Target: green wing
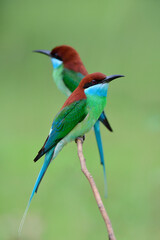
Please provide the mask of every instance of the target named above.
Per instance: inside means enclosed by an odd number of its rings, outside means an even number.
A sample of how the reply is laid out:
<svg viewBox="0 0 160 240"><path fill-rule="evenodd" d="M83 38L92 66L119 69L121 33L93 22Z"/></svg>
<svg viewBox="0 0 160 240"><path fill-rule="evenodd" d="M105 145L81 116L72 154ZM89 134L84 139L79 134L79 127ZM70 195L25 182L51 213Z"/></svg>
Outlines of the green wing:
<svg viewBox="0 0 160 240"><path fill-rule="evenodd" d="M52 148L62 139L79 123L85 118L87 114L86 107L86 99L82 99L73 103L68 106L65 107L58 113L53 122L49 135L46 140L43 146L34 160L35 161L36 161L47 152Z"/></svg>
<svg viewBox="0 0 160 240"><path fill-rule="evenodd" d="M85 76L81 74L81 73L73 71L74 70L70 70L65 68L63 70L63 79L64 83L68 89L72 92L77 88L81 80L81 79Z"/></svg>

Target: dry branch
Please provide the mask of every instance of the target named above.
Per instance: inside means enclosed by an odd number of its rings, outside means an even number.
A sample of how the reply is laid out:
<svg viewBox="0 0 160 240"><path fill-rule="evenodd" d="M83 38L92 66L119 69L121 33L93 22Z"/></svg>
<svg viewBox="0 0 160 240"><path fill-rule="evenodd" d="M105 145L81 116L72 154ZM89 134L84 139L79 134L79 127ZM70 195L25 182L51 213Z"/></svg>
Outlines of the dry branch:
<svg viewBox="0 0 160 240"><path fill-rule="evenodd" d="M77 146L78 150L78 154L80 161L81 165L81 169L84 174L88 180L90 184L95 198L99 209L102 216L106 225L107 230L108 232L109 240L116 240L111 223L111 222L103 204L102 200L93 178L88 170L86 166L85 157L84 159L82 148L83 142L83 138L80 137L76 139Z"/></svg>

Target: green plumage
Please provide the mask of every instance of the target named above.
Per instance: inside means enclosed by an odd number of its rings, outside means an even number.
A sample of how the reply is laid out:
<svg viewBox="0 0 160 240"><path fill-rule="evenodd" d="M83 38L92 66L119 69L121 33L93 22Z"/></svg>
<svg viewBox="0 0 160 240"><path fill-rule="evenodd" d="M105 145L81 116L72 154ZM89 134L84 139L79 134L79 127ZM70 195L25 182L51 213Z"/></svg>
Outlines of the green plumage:
<svg viewBox="0 0 160 240"><path fill-rule="evenodd" d="M83 99L78 101L76 101L65 107L57 114L54 120L48 137L46 140L44 145L36 157L35 160L36 161L52 148L55 147L53 158L57 157L56 156L66 143L67 143L75 139L79 136L81 136L88 132L93 126L97 120L100 114L103 110L106 103L106 97L99 96L87 94L87 99Z"/></svg>
<svg viewBox="0 0 160 240"><path fill-rule="evenodd" d="M87 113L86 104L87 100L86 99L82 99L73 103L68 106L64 107L56 116L53 122L49 135L46 140L44 146L43 146L34 160L35 161L36 161L52 148L56 146L71 130L86 117Z"/></svg>
<svg viewBox="0 0 160 240"><path fill-rule="evenodd" d="M71 70L64 68L63 71L63 80L67 88L72 92L77 88L81 80L84 76L80 73L75 72Z"/></svg>
<svg viewBox="0 0 160 240"><path fill-rule="evenodd" d="M51 129L52 129L48 140L45 145L46 150L49 149L54 146L63 138L79 123L85 118L87 114L86 109L86 99L84 99L75 102L64 108L58 113L53 122Z"/></svg>
<svg viewBox="0 0 160 240"><path fill-rule="evenodd" d="M76 114L76 119L77 123L73 128L73 125L72 124L73 129L67 133L65 137L57 144L55 149L53 159L54 159L61 150L65 144L76 139L77 137L82 136L90 130L93 126L99 117L105 106L106 102L106 97L94 96L88 95L87 98L87 100L83 100L77 101L79 102L77 106L76 104L74 111L70 112L67 120L72 119L73 115ZM79 103L80 105L83 104L82 105L79 109ZM83 116L83 120L82 120L81 116ZM81 114L81 111L85 111L83 112ZM71 105L67 106L70 107ZM78 110L77 108L78 106Z"/></svg>
<svg viewBox="0 0 160 240"><path fill-rule="evenodd" d="M69 69L64 68L63 64L60 65L60 66L54 69L53 74L53 78L55 83L60 91L64 93L66 96L70 96L70 95L78 86L81 80L84 76L80 73L75 72Z"/></svg>

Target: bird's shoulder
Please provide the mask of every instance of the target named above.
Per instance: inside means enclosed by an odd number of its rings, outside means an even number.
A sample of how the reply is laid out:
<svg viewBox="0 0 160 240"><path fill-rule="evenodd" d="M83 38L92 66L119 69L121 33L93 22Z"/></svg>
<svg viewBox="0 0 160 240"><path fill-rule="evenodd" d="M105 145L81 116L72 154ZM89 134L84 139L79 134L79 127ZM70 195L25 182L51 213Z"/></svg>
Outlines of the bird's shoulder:
<svg viewBox="0 0 160 240"><path fill-rule="evenodd" d="M79 123L85 118L87 114L86 107L86 99L81 99L83 100L76 101L66 106L58 113L53 121L51 129L48 137L43 147L45 148L45 152L47 151L54 146L62 139Z"/></svg>
<svg viewBox="0 0 160 240"><path fill-rule="evenodd" d="M63 79L64 83L68 89L72 92L77 88L80 82L84 76L82 73L78 72L76 72L72 70L65 68L63 70Z"/></svg>

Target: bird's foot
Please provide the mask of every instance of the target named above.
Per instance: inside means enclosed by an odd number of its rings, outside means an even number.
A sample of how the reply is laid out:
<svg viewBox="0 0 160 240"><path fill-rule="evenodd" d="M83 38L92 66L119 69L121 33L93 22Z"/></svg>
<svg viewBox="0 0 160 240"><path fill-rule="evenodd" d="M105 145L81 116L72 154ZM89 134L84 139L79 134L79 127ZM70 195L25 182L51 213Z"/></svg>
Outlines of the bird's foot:
<svg viewBox="0 0 160 240"><path fill-rule="evenodd" d="M78 139L82 141L82 143L83 143L85 139L85 135L81 136L79 136L79 137L75 139L75 142L76 144Z"/></svg>

